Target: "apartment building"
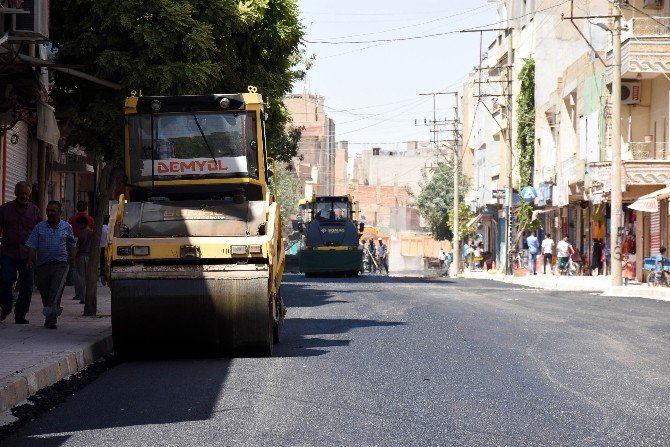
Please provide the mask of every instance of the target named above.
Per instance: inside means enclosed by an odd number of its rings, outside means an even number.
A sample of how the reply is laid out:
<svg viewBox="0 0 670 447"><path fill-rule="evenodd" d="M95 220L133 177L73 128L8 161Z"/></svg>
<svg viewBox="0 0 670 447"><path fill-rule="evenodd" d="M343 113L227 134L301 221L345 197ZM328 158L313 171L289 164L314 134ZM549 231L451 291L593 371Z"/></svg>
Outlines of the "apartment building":
<svg viewBox="0 0 670 447"><path fill-rule="evenodd" d="M302 129L302 136L299 145L298 153L302 160L296 157L293 161L295 169L301 181L306 195L335 195L336 173L335 123L324 111L325 98L317 94L303 93L286 95L283 100L292 118L291 125Z"/></svg>
<svg viewBox="0 0 670 447"><path fill-rule="evenodd" d="M497 0L499 22L505 30L490 41L482 60L483 70L471 73L464 91L464 101L470 101L470 119L464 122L465 148L473 154L473 188L468 197L480 213L480 230L492 240L491 227L496 216L491 212L487 224L486 209L497 209L497 248L501 253L504 225L500 201L495 198L507 184L505 166L508 154L513 155L514 187L517 191L526 186L534 186L540 195L535 201L535 215L541 224L541 232L557 239L566 234L588 266L595 262L594 242L598 240L609 247L612 158L612 113L611 94L613 71L612 33L614 9L612 2L605 0L577 0L561 3L550 0ZM670 184L670 151L668 147L670 107L670 0L631 0L621 3L622 26L622 104L620 117L622 160L623 215L618 227L623 256L636 263L636 276L642 280L642 258L656 255L660 246L670 243L667 198L670 192L662 189ZM520 90L519 69L527 57L535 60L535 134L532 185L520 185L515 141L518 122L514 109ZM504 91L489 79L499 79L491 68L510 60L513 68L512 101L505 104ZM511 136L504 134L511 118ZM511 103L511 113L504 108Z"/></svg>

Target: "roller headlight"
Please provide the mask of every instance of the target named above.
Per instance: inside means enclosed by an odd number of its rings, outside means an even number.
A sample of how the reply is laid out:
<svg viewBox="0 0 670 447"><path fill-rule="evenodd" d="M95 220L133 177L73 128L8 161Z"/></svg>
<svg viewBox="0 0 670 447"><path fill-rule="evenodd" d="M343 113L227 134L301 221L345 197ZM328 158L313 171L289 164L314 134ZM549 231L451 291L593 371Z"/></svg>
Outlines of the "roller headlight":
<svg viewBox="0 0 670 447"><path fill-rule="evenodd" d="M234 255L246 255L247 253L247 246L245 245L232 245L231 248L231 254Z"/></svg>
<svg viewBox="0 0 670 447"><path fill-rule="evenodd" d="M121 246L117 247L117 255L120 256L130 256L131 254L131 247L129 246Z"/></svg>
<svg viewBox="0 0 670 447"><path fill-rule="evenodd" d="M148 256L150 253L150 247L148 246L133 246L132 249L132 254L135 256Z"/></svg>

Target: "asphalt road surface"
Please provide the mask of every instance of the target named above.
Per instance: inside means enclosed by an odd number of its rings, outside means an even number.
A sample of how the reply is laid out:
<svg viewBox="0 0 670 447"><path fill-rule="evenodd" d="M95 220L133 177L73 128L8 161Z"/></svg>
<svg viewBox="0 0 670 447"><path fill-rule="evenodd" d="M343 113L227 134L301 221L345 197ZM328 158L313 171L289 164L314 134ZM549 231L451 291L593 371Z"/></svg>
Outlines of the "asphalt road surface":
<svg viewBox="0 0 670 447"><path fill-rule="evenodd" d="M19 430L1 444L8 446L336 446L670 446L670 302L524 289L485 280L368 277L354 278L309 278L287 274L282 292L289 307L282 340L273 358L159 360L123 363L108 371L63 404Z"/></svg>

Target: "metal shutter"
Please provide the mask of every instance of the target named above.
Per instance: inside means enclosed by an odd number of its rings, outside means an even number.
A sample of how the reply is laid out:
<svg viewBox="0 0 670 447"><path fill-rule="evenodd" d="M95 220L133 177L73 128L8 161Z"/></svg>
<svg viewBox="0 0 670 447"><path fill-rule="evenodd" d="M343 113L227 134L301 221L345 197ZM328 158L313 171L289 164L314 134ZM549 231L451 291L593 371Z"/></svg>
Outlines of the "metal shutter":
<svg viewBox="0 0 670 447"><path fill-rule="evenodd" d="M659 211L654 213L650 213L650 255L655 256L659 253L659 249L661 245L661 236L660 215Z"/></svg>
<svg viewBox="0 0 670 447"><path fill-rule="evenodd" d="M27 178L28 156L28 127L26 123L22 121L18 121L16 125L11 129L7 133L6 161L3 159L3 166L6 170L4 174L5 181L4 184L4 201L7 202L15 199L14 190L16 184L20 181L25 181ZM13 138L16 142L12 143Z"/></svg>

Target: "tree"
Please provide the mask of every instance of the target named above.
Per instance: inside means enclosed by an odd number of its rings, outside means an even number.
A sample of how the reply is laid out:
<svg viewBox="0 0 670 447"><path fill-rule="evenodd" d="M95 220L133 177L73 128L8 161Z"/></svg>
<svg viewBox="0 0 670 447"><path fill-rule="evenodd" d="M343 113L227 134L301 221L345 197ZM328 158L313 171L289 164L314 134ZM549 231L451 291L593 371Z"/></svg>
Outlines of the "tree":
<svg viewBox="0 0 670 447"><path fill-rule="evenodd" d="M429 229L436 240L452 239L453 234L449 214L454 207L453 194L453 167L449 164L441 162L431 171L424 171L422 174L423 177L422 188L417 198L417 205L422 216L428 221ZM464 192L469 188L469 180L463 176L460 176L459 194L460 200L463 200Z"/></svg>
<svg viewBox="0 0 670 447"><path fill-rule="evenodd" d="M56 108L69 117L64 127L71 130L67 136L69 144L80 144L102 157L108 166L100 178L100 195L93 237L100 238L102 215L107 208L107 200L119 175L113 165L119 165L123 155L123 100L133 89L145 95L172 95L246 92L249 85L257 86L268 105L268 121L266 129L269 154L283 160L290 158L292 146L284 144L285 130L289 117L280 99L305 72L294 68L301 59L300 46L303 33L295 0L222 0L214 2L194 0L156 0L149 2L141 0L74 0L65 2L53 2L51 6L51 39L58 51L56 57L58 63L83 66L83 72L120 84L121 90L116 90L56 72L56 89L53 93ZM97 251L99 247L95 248L90 258L85 315L96 314Z"/></svg>
<svg viewBox="0 0 670 447"><path fill-rule="evenodd" d="M519 154L520 187L532 186L533 182L534 156L535 132L535 61L527 58L519 75L522 80L520 92L517 101L518 124L517 131L517 147ZM528 202L522 201L517 211L517 242L525 230L539 228L539 221L532 218L533 205Z"/></svg>
<svg viewBox="0 0 670 447"><path fill-rule="evenodd" d="M473 224L469 224L471 220L476 216L475 212L470 209L465 203L459 201L459 233L461 240L467 241L470 237L474 235L476 231L476 226ZM452 208L449 212L449 222L450 228L454 229L454 209Z"/></svg>
<svg viewBox="0 0 670 447"><path fill-rule="evenodd" d="M278 163L276 175L277 183L277 197L283 221L285 227L290 223L290 216L298 213L298 202L303 196L301 183L295 172L289 170L285 163Z"/></svg>

